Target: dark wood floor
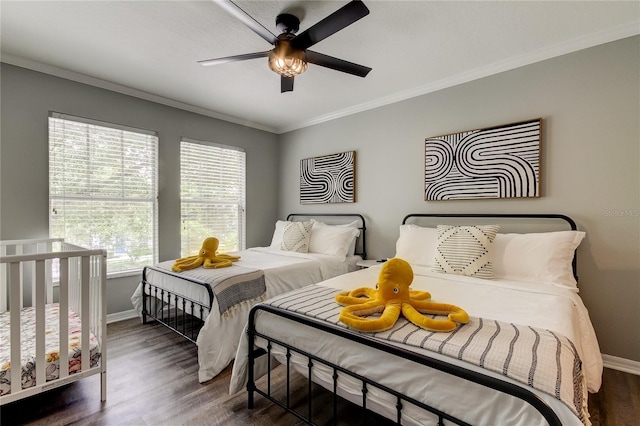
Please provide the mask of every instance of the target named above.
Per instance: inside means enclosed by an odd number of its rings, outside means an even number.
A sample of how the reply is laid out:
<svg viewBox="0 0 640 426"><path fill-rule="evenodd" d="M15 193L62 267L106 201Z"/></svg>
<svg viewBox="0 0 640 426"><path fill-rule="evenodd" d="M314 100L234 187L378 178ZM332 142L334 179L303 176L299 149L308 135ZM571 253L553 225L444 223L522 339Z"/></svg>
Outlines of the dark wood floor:
<svg viewBox="0 0 640 426"><path fill-rule="evenodd" d="M197 382L197 352L195 346L174 334L161 325L141 325L138 320L129 320L108 325L108 397L106 403L100 403L99 378L95 376L40 395L0 407L0 422L2 426L17 425L194 425L294 425L302 423L292 415L283 413L280 408L257 397L255 409L246 409L246 394L242 392L230 397L227 392L231 371L229 367L216 378L204 384ZM590 396L589 405L594 425L637 426L640 422L640 377L605 368L603 387L598 394ZM329 424L328 414L322 408L331 405L331 395L318 388L314 388L314 419L320 424ZM340 405L340 424L353 425L362 423L358 409L343 401ZM296 392L296 388L303 388L306 383L301 377L292 384L294 404L305 407L304 392ZM388 424L386 420L375 417L367 418L367 424L379 425Z"/></svg>

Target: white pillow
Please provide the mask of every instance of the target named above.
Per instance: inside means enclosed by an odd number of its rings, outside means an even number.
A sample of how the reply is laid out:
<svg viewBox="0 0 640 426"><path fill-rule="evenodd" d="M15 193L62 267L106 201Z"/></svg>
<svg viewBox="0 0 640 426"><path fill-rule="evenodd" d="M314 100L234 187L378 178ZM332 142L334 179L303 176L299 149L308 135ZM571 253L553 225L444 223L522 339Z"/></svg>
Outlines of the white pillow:
<svg viewBox="0 0 640 426"><path fill-rule="evenodd" d="M428 266L432 267L435 266L435 252L437 243L438 233L436 228L427 227L423 227L413 224L400 225L399 237L396 243L396 258L400 258L412 264Z"/></svg>
<svg viewBox="0 0 640 426"><path fill-rule="evenodd" d="M281 246L281 250L305 253L309 252L309 246L311 230L313 223L309 221L305 222L289 222L284 226Z"/></svg>
<svg viewBox="0 0 640 426"><path fill-rule="evenodd" d="M486 279L490 279L494 277L492 260L493 256L493 242L499 229L499 225L465 226L458 226L438 225L438 242L436 250L434 271L443 273L463 275Z"/></svg>
<svg viewBox="0 0 640 426"><path fill-rule="evenodd" d="M495 240L494 263L494 272L496 277L501 278L522 281L562 285L576 288L577 284L573 272L572 263L576 249L585 236L585 232L579 231L559 231L555 232L516 234L498 234Z"/></svg>
<svg viewBox="0 0 640 426"><path fill-rule="evenodd" d="M347 256L353 256L355 253L357 239L360 235L359 223L357 220L347 224L331 225L318 221L314 219L311 219L314 225L311 232L311 240L313 241L314 234L314 230L317 231L320 226L332 226L344 228L352 228L357 231L356 235L352 238L347 251ZM322 239L322 234L321 232L316 240ZM310 247L310 252L315 252L311 249Z"/></svg>
<svg viewBox="0 0 640 426"><path fill-rule="evenodd" d="M275 225L275 229L272 237L272 241L269 248L280 250L281 249L282 241L284 230L284 226L290 222L278 220Z"/></svg>
<svg viewBox="0 0 640 426"><path fill-rule="evenodd" d="M310 239L309 252L325 254L335 256L345 261L347 255L351 254L352 247L355 247L355 239L360 233L359 229L348 226L337 226L327 225L320 222L314 221Z"/></svg>

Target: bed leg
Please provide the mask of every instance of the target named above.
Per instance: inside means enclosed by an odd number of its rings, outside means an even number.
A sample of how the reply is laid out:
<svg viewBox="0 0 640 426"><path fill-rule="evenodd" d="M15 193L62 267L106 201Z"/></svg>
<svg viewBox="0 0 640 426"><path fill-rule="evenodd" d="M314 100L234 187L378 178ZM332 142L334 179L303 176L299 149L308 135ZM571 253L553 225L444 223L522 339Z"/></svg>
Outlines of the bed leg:
<svg viewBox="0 0 640 426"><path fill-rule="evenodd" d="M147 302L146 287L147 283L146 278L146 267L144 267L142 273L142 323L145 324L147 323ZM149 290L151 291L151 287Z"/></svg>
<svg viewBox="0 0 640 426"><path fill-rule="evenodd" d="M248 400L247 401L248 409L254 409L254 396L255 386L253 370L254 366L253 358L250 355L249 360L249 365L247 389L247 396Z"/></svg>
<svg viewBox="0 0 640 426"><path fill-rule="evenodd" d="M142 323L145 324L146 324L146 305L147 301L145 295L145 284L143 284L142 293L142 312L141 310L142 318Z"/></svg>
<svg viewBox="0 0 640 426"><path fill-rule="evenodd" d="M254 405L254 393L255 389L254 372L254 366L255 362L254 357L255 353L254 352L253 343L254 339L252 334L250 332L248 335L249 345L248 376L247 387L248 409L253 409Z"/></svg>
<svg viewBox="0 0 640 426"><path fill-rule="evenodd" d="M107 398L107 373L106 371L102 371L100 375L101 387L101 402L105 402Z"/></svg>
<svg viewBox="0 0 640 426"><path fill-rule="evenodd" d="M253 391L248 385L248 409L253 409L254 405L254 398Z"/></svg>
<svg viewBox="0 0 640 426"><path fill-rule="evenodd" d="M253 409L254 405L254 394L255 388L254 373L254 369L256 350L254 346L254 338L253 309L250 313L250 317L249 324L247 331L248 345L249 350L248 353L248 376L247 387L248 409Z"/></svg>

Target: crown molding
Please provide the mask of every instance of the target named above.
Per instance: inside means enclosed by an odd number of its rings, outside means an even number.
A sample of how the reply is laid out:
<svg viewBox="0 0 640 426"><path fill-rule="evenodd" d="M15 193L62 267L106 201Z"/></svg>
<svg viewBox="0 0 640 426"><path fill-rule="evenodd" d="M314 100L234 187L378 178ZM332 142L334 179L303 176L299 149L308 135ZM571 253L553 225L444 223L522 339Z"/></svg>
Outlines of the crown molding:
<svg viewBox="0 0 640 426"><path fill-rule="evenodd" d="M630 24L617 27L610 30L593 34L518 56L483 67L442 79L426 85L420 86L388 96L347 108L290 126L278 129L278 133L280 134L322 123L372 109L391 104L437 91L535 63L610 42L640 34L640 22Z"/></svg>
<svg viewBox="0 0 640 426"><path fill-rule="evenodd" d="M214 118L224 121L233 123L273 133L277 133L277 129L236 117L224 114L150 93L140 90L83 74L16 56L7 54L2 54L0 62L43 73L115 92L175 108Z"/></svg>
<svg viewBox="0 0 640 426"><path fill-rule="evenodd" d="M237 117L227 115L108 81L12 55L2 54L0 61L6 63L97 87L210 117L272 133L281 134L304 128L409 99L528 65L606 43L640 34L640 22L636 22L578 38L546 48L498 62L479 68L377 99L284 127L276 128L253 122Z"/></svg>

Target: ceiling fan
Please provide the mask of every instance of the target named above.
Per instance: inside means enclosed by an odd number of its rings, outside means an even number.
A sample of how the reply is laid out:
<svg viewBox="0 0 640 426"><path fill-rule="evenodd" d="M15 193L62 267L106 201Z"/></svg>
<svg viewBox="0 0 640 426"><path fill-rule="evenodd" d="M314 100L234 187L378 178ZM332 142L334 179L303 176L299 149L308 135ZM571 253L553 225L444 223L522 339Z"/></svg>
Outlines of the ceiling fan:
<svg viewBox="0 0 640 426"><path fill-rule="evenodd" d="M217 0L216 3L268 42L275 46L272 50L199 61L202 66L209 66L264 57L269 57L269 67L275 72L281 75L281 93L293 91L294 77L307 70L307 62L357 76L364 77L370 72L371 68L313 51L307 49L324 39L341 30L369 14L368 9L361 0L353 0L344 6L301 33L297 35L300 21L296 16L286 13L279 14L276 18L276 27L282 33L277 36L267 29L230 0Z"/></svg>

